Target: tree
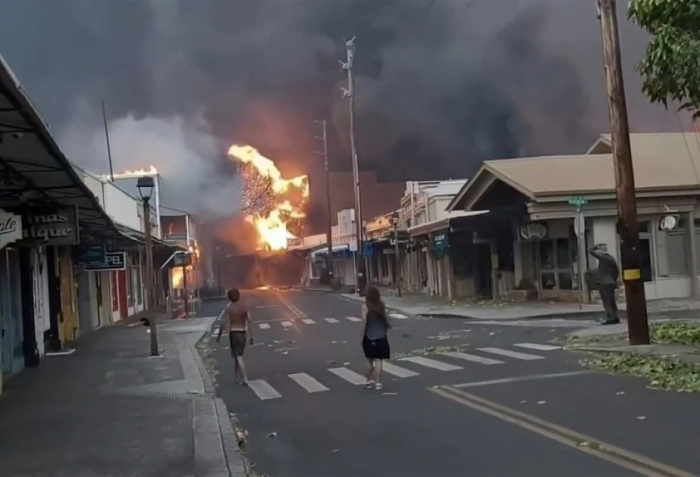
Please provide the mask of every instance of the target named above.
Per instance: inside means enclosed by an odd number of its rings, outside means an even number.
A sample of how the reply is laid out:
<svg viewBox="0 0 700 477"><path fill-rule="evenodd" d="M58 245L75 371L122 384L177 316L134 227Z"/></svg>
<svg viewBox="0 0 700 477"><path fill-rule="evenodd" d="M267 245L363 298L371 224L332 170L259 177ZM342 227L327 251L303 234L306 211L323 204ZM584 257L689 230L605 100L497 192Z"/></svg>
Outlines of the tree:
<svg viewBox="0 0 700 477"><path fill-rule="evenodd" d="M698 62L700 58L700 0L631 0L627 17L643 28L653 36L647 48L645 57L636 68L643 78L643 92L655 103L662 103L666 108L671 101L681 103L680 109L689 110L695 119L700 118L700 67Z"/></svg>

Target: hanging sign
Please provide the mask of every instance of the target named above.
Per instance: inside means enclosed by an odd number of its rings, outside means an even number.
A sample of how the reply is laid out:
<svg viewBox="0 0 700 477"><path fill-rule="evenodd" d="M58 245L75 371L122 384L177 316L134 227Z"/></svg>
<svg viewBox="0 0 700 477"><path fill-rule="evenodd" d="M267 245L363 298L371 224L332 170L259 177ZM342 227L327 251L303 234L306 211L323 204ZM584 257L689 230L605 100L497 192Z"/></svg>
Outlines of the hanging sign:
<svg viewBox="0 0 700 477"><path fill-rule="evenodd" d="M43 246L74 245L79 243L79 234L77 220L77 207L65 207L55 209L31 211L22 214L22 220L23 238L19 245L28 246Z"/></svg>
<svg viewBox="0 0 700 477"><path fill-rule="evenodd" d="M6 211L0 208L0 249L4 248L4 247L21 239L22 237L22 220L21 216Z"/></svg>

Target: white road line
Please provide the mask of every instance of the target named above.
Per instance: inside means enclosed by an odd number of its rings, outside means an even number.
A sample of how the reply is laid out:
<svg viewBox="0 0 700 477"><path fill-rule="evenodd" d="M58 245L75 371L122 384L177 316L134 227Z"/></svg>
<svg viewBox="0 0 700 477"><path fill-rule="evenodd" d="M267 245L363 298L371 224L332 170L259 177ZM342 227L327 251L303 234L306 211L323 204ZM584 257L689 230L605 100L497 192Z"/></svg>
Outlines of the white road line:
<svg viewBox="0 0 700 477"><path fill-rule="evenodd" d="M460 352L447 352L442 355L454 358L478 363L486 365L493 365L504 364L504 362L497 360L469 354Z"/></svg>
<svg viewBox="0 0 700 477"><path fill-rule="evenodd" d="M401 361L407 361L424 366L442 371L451 371L464 369L462 367L422 357L415 356L413 357L401 358Z"/></svg>
<svg viewBox="0 0 700 477"><path fill-rule="evenodd" d="M333 318L325 318L326 321L330 323L339 323L339 321L337 319Z"/></svg>
<svg viewBox="0 0 700 477"><path fill-rule="evenodd" d="M518 343L513 346L529 349L544 351L550 351L560 349L562 348L559 346L541 344L531 343Z"/></svg>
<svg viewBox="0 0 700 477"><path fill-rule="evenodd" d="M350 317L346 317L346 319L350 321L356 322L363 321L359 318L355 317L348 316Z"/></svg>
<svg viewBox="0 0 700 477"><path fill-rule="evenodd" d="M406 319L408 318L406 315L397 313L393 313L388 315L392 318L399 319Z"/></svg>
<svg viewBox="0 0 700 477"><path fill-rule="evenodd" d="M542 356L535 355L505 350L499 348L489 347L484 348L478 348L478 350L488 353L510 357L516 359L529 361L530 360L544 359L544 357Z"/></svg>
<svg viewBox="0 0 700 477"><path fill-rule="evenodd" d="M266 323L261 323L260 325L259 323L259 328L262 329L270 329L270 325Z"/></svg>
<svg viewBox="0 0 700 477"><path fill-rule="evenodd" d="M331 368L327 370L352 384L357 385L364 384L366 380L365 377L347 368L342 367L340 368Z"/></svg>
<svg viewBox="0 0 700 477"><path fill-rule="evenodd" d="M311 325L317 323L312 319L302 319L302 321L306 324L307 324Z"/></svg>
<svg viewBox="0 0 700 477"><path fill-rule="evenodd" d="M266 381L259 379L261 380L257 380L249 381L248 385L258 397L262 400L266 400L280 398L283 396L278 392L270 385Z"/></svg>
<svg viewBox="0 0 700 477"><path fill-rule="evenodd" d="M290 321L282 321L281 323L283 327L292 327L293 325L294 324Z"/></svg>
<svg viewBox="0 0 700 477"><path fill-rule="evenodd" d="M405 378L419 375L419 373L400 367L388 362L384 361L383 364L383 371L389 374L396 376L400 378Z"/></svg>
<svg viewBox="0 0 700 477"><path fill-rule="evenodd" d="M297 373L288 375L291 379L304 388L307 392L312 393L319 392L328 391L329 389L311 376L305 373Z"/></svg>

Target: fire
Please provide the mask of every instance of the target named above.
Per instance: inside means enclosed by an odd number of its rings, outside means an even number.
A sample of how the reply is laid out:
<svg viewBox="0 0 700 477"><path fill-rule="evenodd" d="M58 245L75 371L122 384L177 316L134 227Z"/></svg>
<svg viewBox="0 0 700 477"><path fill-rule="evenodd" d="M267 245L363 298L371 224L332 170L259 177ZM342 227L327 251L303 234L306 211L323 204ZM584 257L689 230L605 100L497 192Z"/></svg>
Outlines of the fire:
<svg viewBox="0 0 700 477"><path fill-rule="evenodd" d="M151 176L158 175L157 169L151 164L148 169L129 170L125 170L125 171L121 173L115 174L115 177L125 178L126 177L136 177Z"/></svg>
<svg viewBox="0 0 700 477"><path fill-rule="evenodd" d="M247 145L234 145L229 148L228 156L252 169L255 175L244 175L244 213L246 213L246 221L254 225L258 233L260 244L271 250L282 250L287 248L287 240L294 237L287 229L287 225L291 220L305 217L304 209L309 197L308 175L303 175L288 179L284 179L273 161L260 154L254 147Z"/></svg>

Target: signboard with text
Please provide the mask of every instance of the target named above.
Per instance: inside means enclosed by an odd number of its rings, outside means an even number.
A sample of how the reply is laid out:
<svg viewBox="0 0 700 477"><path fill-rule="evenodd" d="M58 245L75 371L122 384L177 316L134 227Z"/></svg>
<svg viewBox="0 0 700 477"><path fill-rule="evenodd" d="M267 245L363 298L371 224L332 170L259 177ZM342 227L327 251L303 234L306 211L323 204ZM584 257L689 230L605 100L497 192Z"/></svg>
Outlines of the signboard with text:
<svg viewBox="0 0 700 477"><path fill-rule="evenodd" d="M8 245L17 241L22 238L22 221L21 216L6 211L0 208L0 249L1 249Z"/></svg>
<svg viewBox="0 0 700 477"><path fill-rule="evenodd" d="M23 238L19 241L18 245L29 246L45 246L74 245L79 243L79 232L77 218L77 207L62 207L64 208L32 210L22 213L22 219L21 223L23 232Z"/></svg>
<svg viewBox="0 0 700 477"><path fill-rule="evenodd" d="M110 271L125 270L126 266L126 252L107 252L105 255L105 259L104 263L89 263L85 264L85 270L90 271Z"/></svg>

